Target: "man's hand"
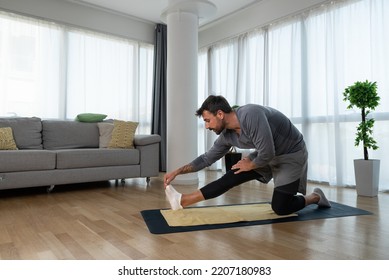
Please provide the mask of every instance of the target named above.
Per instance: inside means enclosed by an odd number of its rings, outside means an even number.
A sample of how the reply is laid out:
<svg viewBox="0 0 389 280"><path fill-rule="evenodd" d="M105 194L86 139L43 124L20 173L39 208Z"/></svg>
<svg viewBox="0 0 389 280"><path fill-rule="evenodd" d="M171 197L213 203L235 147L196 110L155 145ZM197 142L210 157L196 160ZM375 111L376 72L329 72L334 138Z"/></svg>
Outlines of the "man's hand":
<svg viewBox="0 0 389 280"><path fill-rule="evenodd" d="M181 167L171 172L165 174L164 177L164 186L166 189L166 186L170 184L175 178L177 176L181 174L184 174L194 172L193 169L193 167L189 164L186 165Z"/></svg>
<svg viewBox="0 0 389 280"><path fill-rule="evenodd" d="M166 189L166 186L170 184L171 180L172 182L178 174L177 175L177 170L169 173L166 173L164 176L164 186Z"/></svg>
<svg viewBox="0 0 389 280"><path fill-rule="evenodd" d="M252 161L247 157L245 158L244 158L239 161L234 165L232 167L233 170L237 170L233 173L236 174L243 172L249 171L255 169L256 167L255 163Z"/></svg>

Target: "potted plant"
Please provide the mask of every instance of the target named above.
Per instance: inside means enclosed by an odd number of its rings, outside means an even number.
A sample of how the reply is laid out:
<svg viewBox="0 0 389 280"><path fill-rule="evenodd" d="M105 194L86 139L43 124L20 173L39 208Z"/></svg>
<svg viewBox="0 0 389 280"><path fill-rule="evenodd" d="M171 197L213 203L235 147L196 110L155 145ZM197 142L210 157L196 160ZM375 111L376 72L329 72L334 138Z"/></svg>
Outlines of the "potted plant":
<svg viewBox="0 0 389 280"><path fill-rule="evenodd" d="M367 80L363 82L358 81L346 88L343 94L344 98L343 100L349 102L347 109L355 107L359 108L361 111L361 121L358 126L357 129L355 141L355 146L359 146L362 142L364 159L354 159L354 168L356 184L357 194L364 196L377 196L378 192L379 175L380 161L376 159L369 159L368 149L372 149L374 150L378 149L377 143L372 134L375 120L372 118L368 118L369 113L379 105L380 98L377 93L377 86L376 82L371 82Z"/></svg>

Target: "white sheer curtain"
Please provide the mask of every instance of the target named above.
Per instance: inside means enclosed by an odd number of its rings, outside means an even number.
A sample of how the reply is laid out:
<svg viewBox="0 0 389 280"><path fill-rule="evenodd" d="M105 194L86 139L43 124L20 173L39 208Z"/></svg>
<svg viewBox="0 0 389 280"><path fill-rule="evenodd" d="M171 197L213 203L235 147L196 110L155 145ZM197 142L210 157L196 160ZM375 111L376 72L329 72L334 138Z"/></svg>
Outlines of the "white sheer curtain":
<svg viewBox="0 0 389 280"><path fill-rule="evenodd" d="M231 40L227 43L221 44L211 47L209 51L210 71L209 89L214 94L223 94L232 105L240 105L248 103L262 103L265 99L263 90L264 78L264 33L261 29L260 31L254 31Z"/></svg>
<svg viewBox="0 0 389 280"><path fill-rule="evenodd" d="M0 92L0 116L36 116L44 118L74 119L77 114L87 112L108 114L108 118L136 121L140 122L136 133L149 133L151 128L153 52L153 46L121 38L69 27L7 13L0 12Z"/></svg>
<svg viewBox="0 0 389 280"><path fill-rule="evenodd" d="M380 149L376 151L369 151L371 158L381 159L380 189L388 189L389 175L385 171L389 166L389 160L385 155L389 145L389 62L388 48L389 44L389 2L381 0L361 0L359 1L333 1L314 10L308 11L289 19L266 26L261 31L251 32L210 47L208 51L208 69L213 69L208 76L209 93L223 94L233 104L257 103L274 107L288 115L304 135L309 151L309 179L339 186L354 185L353 159L363 157L362 148L354 146L356 127L360 119L359 112L346 110L347 105L343 100L343 89L359 80L377 81L381 104L373 115L376 119L374 135L378 142Z"/></svg>
<svg viewBox="0 0 389 280"><path fill-rule="evenodd" d="M291 118L298 118L302 117L303 108L302 107L302 46L302 25L300 21L288 24L284 24L276 27L270 27L268 34L268 50L267 54L268 58L268 89L267 94L268 96L266 105L276 108Z"/></svg>
<svg viewBox="0 0 389 280"><path fill-rule="evenodd" d="M0 11L0 116L40 116L44 118L51 117L56 114L58 110L58 106L51 106L59 103L59 94L61 86L61 70L62 65L61 54L61 45L62 31L56 25L36 20L30 20L24 17L8 14Z"/></svg>
<svg viewBox="0 0 389 280"><path fill-rule="evenodd" d="M89 34L84 31L69 31L68 36L67 82L66 117L73 118L81 112L98 112L106 114L111 118L126 120L134 120L140 122L138 132L150 132L152 68L153 58L153 47L141 46L138 43L93 33Z"/></svg>
<svg viewBox="0 0 389 280"><path fill-rule="evenodd" d="M199 107L209 94L222 95L228 100L231 105L240 105L248 103L262 103L264 99L263 89L264 73L264 34L262 30L254 31L231 40L227 43L216 45L208 49L200 50L199 57L199 99ZM215 133L204 130L204 126L200 118L199 131L199 145L198 149L199 153L203 153L211 146L217 137ZM222 169L222 162L219 161L209 168L212 169ZM242 150L243 153L248 152Z"/></svg>
<svg viewBox="0 0 389 280"><path fill-rule="evenodd" d="M371 158L377 158L381 160L380 189L388 188L389 176L385 171L389 165L389 161L385 155L388 148L389 100L389 82L388 78L389 64L389 57L387 53L389 41L389 33L384 31L389 29L389 2L377 0L373 1L355 1L335 3L313 12L305 20L307 44L307 77L306 81L307 87L307 136L310 155L310 166L309 177L314 180L326 181L333 185L355 185L353 165L353 159L363 158L362 147L355 147L354 142L357 123L360 121L360 111L347 111L342 94L345 88L357 81L362 81L366 80L377 81L379 93L381 97L381 104L373 115L377 119L374 131L374 136L379 143L380 149L376 151L369 151Z"/></svg>

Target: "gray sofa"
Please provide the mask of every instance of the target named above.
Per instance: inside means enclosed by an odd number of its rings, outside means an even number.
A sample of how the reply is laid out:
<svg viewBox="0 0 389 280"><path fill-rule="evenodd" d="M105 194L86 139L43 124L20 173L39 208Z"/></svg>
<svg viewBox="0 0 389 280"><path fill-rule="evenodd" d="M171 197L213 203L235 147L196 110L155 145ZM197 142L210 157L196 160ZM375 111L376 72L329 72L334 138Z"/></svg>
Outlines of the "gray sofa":
<svg viewBox="0 0 389 280"><path fill-rule="evenodd" d="M110 180L123 180L127 178L133 178L144 177L148 184L150 177L158 176L159 168L159 149L160 135L135 135L133 149L99 148L100 133L97 123L84 123L76 121L46 120L34 117L32 118L0 118L0 127L11 127L16 145L19 150L0 150L0 189L8 189L43 186L47 186L50 191L57 185Z"/></svg>

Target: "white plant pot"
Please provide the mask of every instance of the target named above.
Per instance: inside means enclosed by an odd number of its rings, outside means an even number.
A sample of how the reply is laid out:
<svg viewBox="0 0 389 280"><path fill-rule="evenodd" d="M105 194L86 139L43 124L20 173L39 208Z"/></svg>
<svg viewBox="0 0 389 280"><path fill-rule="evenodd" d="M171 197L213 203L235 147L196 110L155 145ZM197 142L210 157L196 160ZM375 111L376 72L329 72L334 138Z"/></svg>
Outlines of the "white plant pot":
<svg viewBox="0 0 389 280"><path fill-rule="evenodd" d="M361 159L354 159L354 167L357 195L363 196L374 197L378 195L379 178L380 164L380 160L372 159L367 160Z"/></svg>

